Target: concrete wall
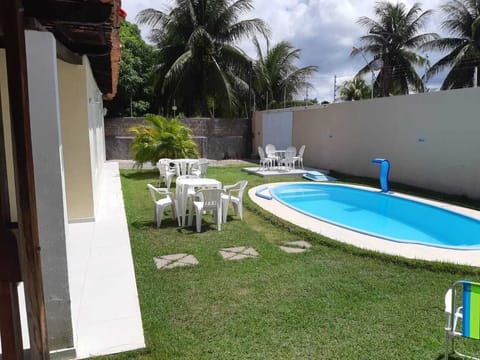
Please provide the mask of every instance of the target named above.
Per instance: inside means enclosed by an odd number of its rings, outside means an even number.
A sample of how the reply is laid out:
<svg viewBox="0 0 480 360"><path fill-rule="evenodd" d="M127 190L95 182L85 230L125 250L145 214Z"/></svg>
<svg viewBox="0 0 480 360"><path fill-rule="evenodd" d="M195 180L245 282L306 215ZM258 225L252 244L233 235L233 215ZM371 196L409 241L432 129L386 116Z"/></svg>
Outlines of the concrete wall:
<svg viewBox="0 0 480 360"><path fill-rule="evenodd" d="M248 134L248 126L247 119L207 118L186 118L181 121L192 129L194 142L196 141L201 156L213 159L236 158L244 158L249 157L250 152L246 150L246 141ZM105 126L106 148L107 159L131 159L130 145L133 138L128 129L143 123L143 118L111 118L105 120Z"/></svg>
<svg viewBox="0 0 480 360"><path fill-rule="evenodd" d="M268 112L264 114L263 121L263 144L274 144L277 149L285 149L292 144L292 135L293 119L293 115L292 111L283 111L279 112L271 113Z"/></svg>
<svg viewBox="0 0 480 360"><path fill-rule="evenodd" d="M324 107L319 106L314 108L293 110L293 122L292 143L296 146L306 145L304 160L306 165L318 168L334 170L360 176L378 177L378 168L370 163L371 159L378 157L388 158L392 164L390 175L391 180L442 192L480 198L480 122L478 118L478 102L480 98L480 88L457 90L335 104Z"/></svg>
<svg viewBox="0 0 480 360"><path fill-rule="evenodd" d="M52 34L47 32L26 31L26 47L32 140L32 146L34 165L37 209L44 290L50 350L73 348L73 340L66 249L66 232L67 226L65 190L61 134L59 94L57 71L56 50L56 42Z"/></svg>

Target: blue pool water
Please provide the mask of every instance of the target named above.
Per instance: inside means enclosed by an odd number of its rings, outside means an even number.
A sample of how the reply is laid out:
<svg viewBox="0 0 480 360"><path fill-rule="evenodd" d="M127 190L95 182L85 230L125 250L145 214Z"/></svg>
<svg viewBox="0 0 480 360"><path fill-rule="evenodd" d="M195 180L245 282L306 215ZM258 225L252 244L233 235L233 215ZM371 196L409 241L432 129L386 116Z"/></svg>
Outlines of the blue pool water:
<svg viewBox="0 0 480 360"><path fill-rule="evenodd" d="M480 221L457 213L426 204L375 191L370 191L339 185L333 185L302 183L295 183L276 186L269 189L274 198L298 211L325 221L360 232L395 241L415 243L440 247L469 250L480 249Z"/></svg>

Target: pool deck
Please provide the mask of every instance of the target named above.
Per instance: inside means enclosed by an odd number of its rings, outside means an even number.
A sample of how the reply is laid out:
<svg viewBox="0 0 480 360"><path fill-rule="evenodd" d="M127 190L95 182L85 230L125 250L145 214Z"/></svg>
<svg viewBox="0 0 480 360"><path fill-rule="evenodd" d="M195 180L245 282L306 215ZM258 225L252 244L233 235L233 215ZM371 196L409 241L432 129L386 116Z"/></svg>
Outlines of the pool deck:
<svg viewBox="0 0 480 360"><path fill-rule="evenodd" d="M313 168L297 168L293 169L280 166L270 168L258 167L246 167L242 169L244 171L248 173L258 175L264 177L286 176L299 177L303 176L305 174L310 171L317 171L322 173L328 176L329 170L321 170Z"/></svg>
<svg viewBox="0 0 480 360"><path fill-rule="evenodd" d="M269 200L255 195L256 191L266 186L271 188L279 183L271 183L251 188L248 193L253 202L275 215L296 225L335 240L355 246L364 249L412 259L453 263L461 265L480 266L480 250L458 250L408 243L402 243L368 235L351 230L328 223L303 214L285 205L274 199ZM449 210L480 220L480 211L470 209L408 195L392 192L392 194L413 200L425 203ZM372 190L370 187L356 186L351 186L358 188Z"/></svg>

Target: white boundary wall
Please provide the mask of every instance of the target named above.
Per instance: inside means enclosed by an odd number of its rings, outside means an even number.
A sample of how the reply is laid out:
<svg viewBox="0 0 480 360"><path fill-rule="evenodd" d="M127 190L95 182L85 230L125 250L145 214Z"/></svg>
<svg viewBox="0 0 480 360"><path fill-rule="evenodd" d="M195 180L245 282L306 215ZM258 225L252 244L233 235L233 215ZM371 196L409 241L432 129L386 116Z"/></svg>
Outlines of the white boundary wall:
<svg viewBox="0 0 480 360"><path fill-rule="evenodd" d="M472 88L432 93L350 102L305 108L287 109L286 112L293 112L292 144L299 147L303 144L307 146L304 158L305 164L312 167L337 171L360 176L377 177L379 168L371 164L371 159L378 157L390 159L392 165L390 175L390 180L442 192L468 196L472 198L480 198L480 117L478 104L480 100L480 88ZM282 111L262 112L264 120L267 113L268 123L276 117L283 119ZM259 132L264 131L261 126L257 126ZM259 137L265 139L264 134Z"/></svg>

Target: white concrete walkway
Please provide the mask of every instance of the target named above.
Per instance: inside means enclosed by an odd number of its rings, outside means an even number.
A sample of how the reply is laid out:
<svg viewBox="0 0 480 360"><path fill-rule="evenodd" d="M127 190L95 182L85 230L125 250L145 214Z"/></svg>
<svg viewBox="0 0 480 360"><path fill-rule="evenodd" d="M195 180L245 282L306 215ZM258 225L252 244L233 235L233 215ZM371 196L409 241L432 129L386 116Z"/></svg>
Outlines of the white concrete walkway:
<svg viewBox="0 0 480 360"><path fill-rule="evenodd" d="M125 351L145 347L144 338L128 230L117 162L106 162L104 168L104 172L100 203L95 222L75 223L69 224L69 233L67 239L67 250L72 316L77 357L82 358Z"/></svg>
<svg viewBox="0 0 480 360"><path fill-rule="evenodd" d="M103 355L137 349L145 347L142 324L129 237L117 162L106 162L104 168L104 174L98 214L95 222L75 223L69 224L67 238L67 253L72 317L76 354L79 359L97 355ZM19 284L19 297L24 349L29 349L29 343L23 284ZM54 359L56 354L51 354Z"/></svg>

